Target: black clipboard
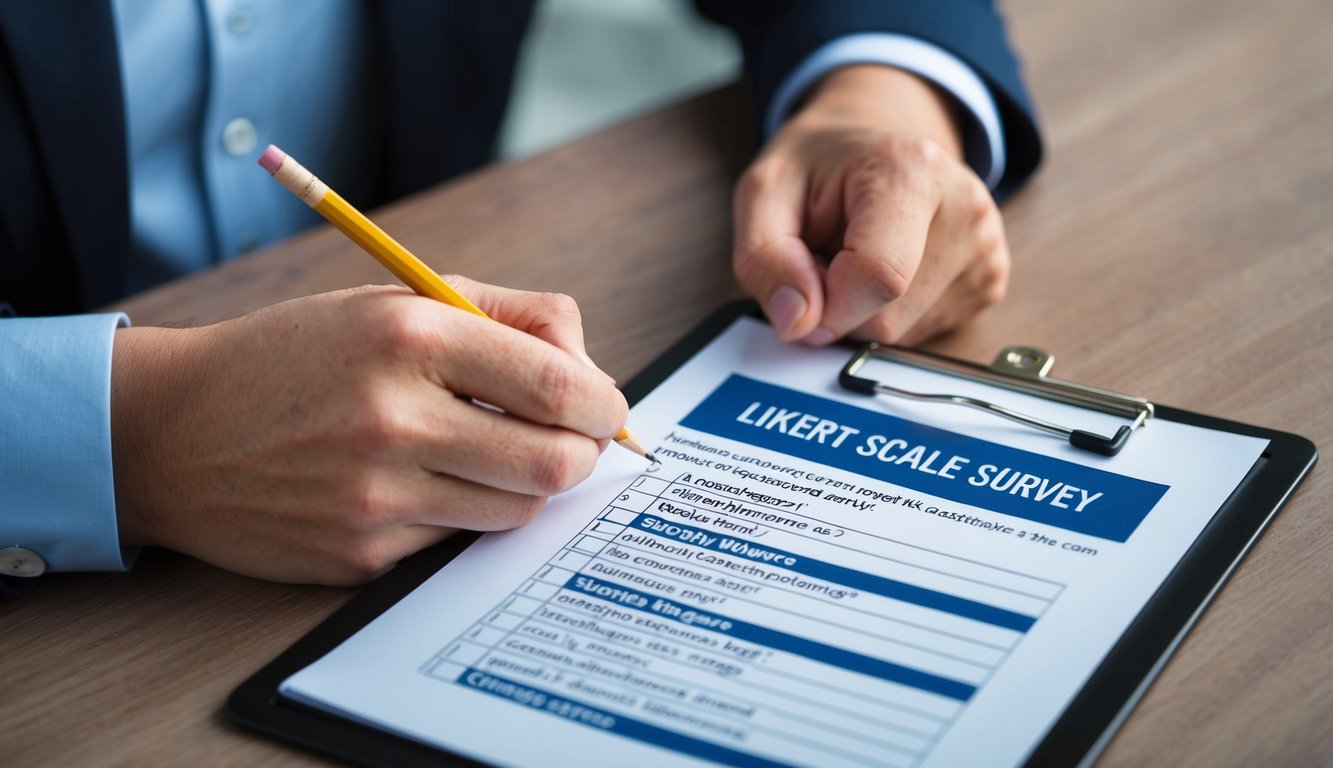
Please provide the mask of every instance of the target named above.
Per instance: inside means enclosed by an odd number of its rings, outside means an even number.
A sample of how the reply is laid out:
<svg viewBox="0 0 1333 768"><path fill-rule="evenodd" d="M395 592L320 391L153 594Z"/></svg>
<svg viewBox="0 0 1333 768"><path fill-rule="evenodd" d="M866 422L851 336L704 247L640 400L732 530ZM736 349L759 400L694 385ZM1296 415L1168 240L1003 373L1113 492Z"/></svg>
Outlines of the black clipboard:
<svg viewBox="0 0 1333 768"><path fill-rule="evenodd" d="M1027 766L1092 764L1222 586L1317 461L1316 445L1303 437L1155 404L1151 418L1266 439L1269 446L1202 532L1028 757ZM369 765L418 766L477 766L485 764L321 711L279 695L281 682L325 655L408 594L476 540L478 534L463 534L405 559L394 571L374 583L237 688L226 702L226 713L236 724L346 762ZM739 302L718 310L636 376L622 391L633 406L741 316L760 317L753 302ZM979 365L930 355L948 366L981 371Z"/></svg>

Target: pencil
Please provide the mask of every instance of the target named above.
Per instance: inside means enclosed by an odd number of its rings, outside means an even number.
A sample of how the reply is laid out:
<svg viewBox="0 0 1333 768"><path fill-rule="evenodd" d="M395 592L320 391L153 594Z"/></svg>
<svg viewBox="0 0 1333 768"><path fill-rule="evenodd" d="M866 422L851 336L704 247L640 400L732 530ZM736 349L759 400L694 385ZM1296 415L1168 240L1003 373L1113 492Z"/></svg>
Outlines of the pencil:
<svg viewBox="0 0 1333 768"><path fill-rule="evenodd" d="M331 223L384 266L407 286L419 294L488 319L488 315L450 285L443 278L295 160L274 145L269 145L258 161L275 179ZM626 427L614 438L617 443L636 454L656 463L656 457L648 452Z"/></svg>

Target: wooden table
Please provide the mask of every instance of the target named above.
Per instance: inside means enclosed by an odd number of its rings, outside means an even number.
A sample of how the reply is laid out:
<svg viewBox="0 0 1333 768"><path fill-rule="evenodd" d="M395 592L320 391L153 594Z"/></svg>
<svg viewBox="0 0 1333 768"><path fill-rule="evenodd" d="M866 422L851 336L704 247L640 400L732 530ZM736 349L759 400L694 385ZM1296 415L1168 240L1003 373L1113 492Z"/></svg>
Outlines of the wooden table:
<svg viewBox="0 0 1333 768"><path fill-rule="evenodd" d="M1005 210L1016 265L1009 299L969 328L929 346L950 354L986 362L1006 342L1028 342L1059 354L1058 376L1142 394L1165 403L1304 434L1328 451L1333 441L1333 4L1323 0L1262 3L1207 0L1104 2L1014 0L1007 9L1042 115L1050 150L1045 170ZM381 211L382 224L440 269L523 287L572 293L582 304L590 351L613 376L625 380L712 308L739 294L729 272L729 186L750 151L737 93L723 90L636 120L537 157L467 177ZM0 605L0 762L13 765L198 764L288 765L319 762L316 758L231 728L219 709L233 687L355 594L352 590L267 584L236 576L170 553L150 552L130 574L57 576L29 598ZM1333 479L1319 467L1255 548L1111 745L1101 765L1315 765L1333 759ZM327 228L124 303L138 323L204 323L308 293L385 280L380 268Z"/></svg>

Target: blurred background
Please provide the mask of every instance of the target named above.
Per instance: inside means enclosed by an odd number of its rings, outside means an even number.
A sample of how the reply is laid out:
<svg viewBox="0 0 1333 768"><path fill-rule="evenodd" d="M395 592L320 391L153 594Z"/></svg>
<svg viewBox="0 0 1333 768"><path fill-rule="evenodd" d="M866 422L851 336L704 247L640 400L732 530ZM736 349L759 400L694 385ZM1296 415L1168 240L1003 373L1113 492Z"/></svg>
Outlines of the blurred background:
<svg viewBox="0 0 1333 768"><path fill-rule="evenodd" d="M629 116L735 79L740 69L740 51L729 32L702 19L688 0L542 0L537 6L516 74L515 87L500 140L501 159L514 159L536 152L618 121Z"/></svg>

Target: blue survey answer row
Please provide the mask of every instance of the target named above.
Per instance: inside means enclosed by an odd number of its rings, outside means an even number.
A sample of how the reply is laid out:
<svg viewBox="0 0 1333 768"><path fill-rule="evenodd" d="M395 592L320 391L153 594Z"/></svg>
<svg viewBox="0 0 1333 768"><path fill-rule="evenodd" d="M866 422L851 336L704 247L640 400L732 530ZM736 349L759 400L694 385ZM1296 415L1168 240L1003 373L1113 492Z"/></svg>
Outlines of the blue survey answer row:
<svg viewBox="0 0 1333 768"><path fill-rule="evenodd" d="M819 642L743 621L696 610L664 598L645 594L622 586L576 573L567 583L565 588L589 594L619 605L624 605L694 627L701 626L709 630L841 668L879 678L965 702L976 691L974 686Z"/></svg>
<svg viewBox="0 0 1333 768"><path fill-rule="evenodd" d="M1118 542L1125 542L1169 488L1162 485L986 441L732 374L680 422L683 426L930 494L996 512Z"/></svg>
<svg viewBox="0 0 1333 768"><path fill-rule="evenodd" d="M941 592L890 579L746 540L723 533L714 534L697 527L670 522L653 515L639 515L630 525L631 529L645 531L664 538L691 543L710 550L731 554L760 563L780 564L783 569L902 601L1022 632L1027 631L1035 621L1034 617Z"/></svg>
<svg viewBox="0 0 1333 768"><path fill-rule="evenodd" d="M614 734L660 746L720 763L748 768L785 768L785 764L735 750L617 714L584 705L564 697L475 669L467 669L458 681L466 687L513 701L535 710L551 714Z"/></svg>
<svg viewBox="0 0 1333 768"><path fill-rule="evenodd" d="M620 737L729 765L916 766L1061 591L1060 585L888 541L847 528L828 535L819 519L801 516L780 494L759 505L751 488L718 486L688 472L669 479L641 475L574 538L496 608L424 663L421 673Z"/></svg>

